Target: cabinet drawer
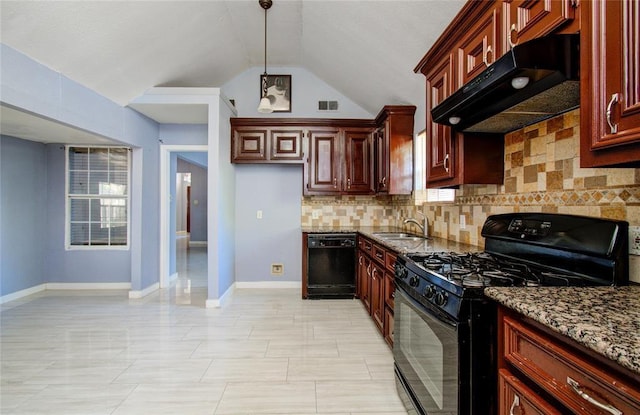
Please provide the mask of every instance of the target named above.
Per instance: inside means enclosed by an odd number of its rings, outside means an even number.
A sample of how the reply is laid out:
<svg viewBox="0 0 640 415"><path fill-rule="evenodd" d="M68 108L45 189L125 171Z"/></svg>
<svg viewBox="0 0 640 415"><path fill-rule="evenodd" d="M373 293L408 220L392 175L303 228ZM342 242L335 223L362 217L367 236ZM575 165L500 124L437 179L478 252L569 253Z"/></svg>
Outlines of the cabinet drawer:
<svg viewBox="0 0 640 415"><path fill-rule="evenodd" d="M395 273L395 264L397 257L397 255L389 251L387 251L385 257L385 263L386 269L393 273Z"/></svg>
<svg viewBox="0 0 640 415"><path fill-rule="evenodd" d="M385 249L378 245L374 244L373 243L372 252L372 256L374 260L375 260L382 265L385 265Z"/></svg>
<svg viewBox="0 0 640 415"><path fill-rule="evenodd" d="M504 358L534 382L577 414L592 414L603 415L616 413L613 409L608 411L603 410L583 396L587 396L600 404L614 408L624 414L640 413L640 391L631 387L631 383L598 365L591 359L583 357L546 334L506 316L503 321L504 339Z"/></svg>
<svg viewBox="0 0 640 415"><path fill-rule="evenodd" d="M530 415L560 415L561 413L552 407L553 406L545 401L507 370L501 369L499 373L499 415L506 415L519 413Z"/></svg>
<svg viewBox="0 0 640 415"><path fill-rule="evenodd" d="M373 243L369 240L362 237L359 237L358 242L358 248L364 251L369 255L371 255L372 251Z"/></svg>

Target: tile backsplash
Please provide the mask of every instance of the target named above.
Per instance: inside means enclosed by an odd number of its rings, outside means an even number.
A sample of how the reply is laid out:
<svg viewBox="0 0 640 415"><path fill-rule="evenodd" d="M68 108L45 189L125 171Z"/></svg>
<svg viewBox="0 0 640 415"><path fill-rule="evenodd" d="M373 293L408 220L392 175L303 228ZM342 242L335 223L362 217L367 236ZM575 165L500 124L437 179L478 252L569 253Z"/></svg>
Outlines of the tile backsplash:
<svg viewBox="0 0 640 415"><path fill-rule="evenodd" d="M580 113L578 109L505 135L505 148L504 183L500 185L464 185L457 189L455 201L451 203L425 203L417 205L411 197L390 196L382 197L353 196L349 197L304 197L302 203L302 226L348 226L401 225L402 218L416 217L416 210L421 210L429 219L431 235L483 247L484 241L480 233L487 216L492 214L516 212L552 212L626 220L633 226L640 226L640 169L630 168L581 168L579 155ZM632 279L640 282L640 261L640 257L631 256ZM465 217L465 228L460 226L460 215Z"/></svg>

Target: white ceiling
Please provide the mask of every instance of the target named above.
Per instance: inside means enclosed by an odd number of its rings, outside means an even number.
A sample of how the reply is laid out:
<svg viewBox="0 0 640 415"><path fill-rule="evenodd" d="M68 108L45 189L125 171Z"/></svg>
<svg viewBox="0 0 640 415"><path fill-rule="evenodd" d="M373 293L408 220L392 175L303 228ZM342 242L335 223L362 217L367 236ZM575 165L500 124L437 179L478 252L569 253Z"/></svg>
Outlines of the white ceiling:
<svg viewBox="0 0 640 415"><path fill-rule="evenodd" d="M124 106L150 88L158 86L185 87L220 87L248 68L264 65L264 12L256 0L161 1L2 1L0 5L0 38L2 42L37 61ZM374 115L383 105L421 102L424 92L423 77L413 74L414 67L464 4L464 0L276 0L268 13L268 65L301 67L313 73Z"/></svg>

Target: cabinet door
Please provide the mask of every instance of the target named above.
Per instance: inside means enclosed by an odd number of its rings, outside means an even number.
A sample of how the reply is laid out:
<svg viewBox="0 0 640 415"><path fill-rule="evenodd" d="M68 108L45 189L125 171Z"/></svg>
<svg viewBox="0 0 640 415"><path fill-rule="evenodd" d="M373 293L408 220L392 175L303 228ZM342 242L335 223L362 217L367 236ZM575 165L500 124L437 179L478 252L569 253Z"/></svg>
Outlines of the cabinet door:
<svg viewBox="0 0 640 415"><path fill-rule="evenodd" d="M449 127L433 122L431 116L430 111L451 94L453 86L452 81L452 56L448 55L426 75L427 115L427 167L427 183L436 181L449 179L455 177L453 158L454 152L452 136L452 132Z"/></svg>
<svg viewBox="0 0 640 415"><path fill-rule="evenodd" d="M640 159L640 65L638 65L638 50L640 43L640 1L616 1L595 0L581 3L581 19L583 28L581 34L581 167L606 166L633 162L637 166Z"/></svg>
<svg viewBox="0 0 640 415"><path fill-rule="evenodd" d="M339 193L341 189L340 186L340 151L339 140L340 138L338 130L328 129L330 130L309 130L309 156L307 186L308 192L329 193Z"/></svg>
<svg viewBox="0 0 640 415"><path fill-rule="evenodd" d="M370 291L371 315L380 332L383 334L384 320L384 297L383 292L384 270L378 265L372 262L371 271L371 286Z"/></svg>
<svg viewBox="0 0 640 415"><path fill-rule="evenodd" d="M374 135L375 157L376 162L375 169L375 189L377 193L385 193L389 191L388 183L389 179L389 157L388 150L389 146L388 129L384 127L377 129Z"/></svg>
<svg viewBox="0 0 640 415"><path fill-rule="evenodd" d="M575 16L575 0L505 0L505 31L504 35L506 39L508 47L512 47L517 44L539 37L549 34L564 25L573 20Z"/></svg>
<svg viewBox="0 0 640 415"><path fill-rule="evenodd" d="M268 130L266 129L236 128L233 133L233 145L232 162L249 162L266 161L267 159L266 145L267 141Z"/></svg>
<svg viewBox="0 0 640 415"><path fill-rule="evenodd" d="M388 343L390 347L393 347L394 337L393 338L394 332L394 317L393 310L388 307L385 307L384 328L384 340Z"/></svg>
<svg viewBox="0 0 640 415"><path fill-rule="evenodd" d="M500 40L500 8L496 8L491 10L477 22L461 41L456 48L457 76L457 82L456 87L460 87L478 75L499 57L502 55L502 48Z"/></svg>
<svg viewBox="0 0 640 415"><path fill-rule="evenodd" d="M342 190L348 193L369 194L373 193L372 181L373 171L371 145L371 132L367 130L345 130L344 134L345 150L345 172Z"/></svg>
<svg viewBox="0 0 640 415"><path fill-rule="evenodd" d="M368 314L371 314L371 283L372 263L368 256L363 256L363 263L361 279L361 294L360 298Z"/></svg>
<svg viewBox="0 0 640 415"><path fill-rule="evenodd" d="M299 129L294 129L290 130L284 129L273 129L271 132L271 150L270 159L272 160L285 161L300 161L304 158L302 146L303 140L303 130Z"/></svg>

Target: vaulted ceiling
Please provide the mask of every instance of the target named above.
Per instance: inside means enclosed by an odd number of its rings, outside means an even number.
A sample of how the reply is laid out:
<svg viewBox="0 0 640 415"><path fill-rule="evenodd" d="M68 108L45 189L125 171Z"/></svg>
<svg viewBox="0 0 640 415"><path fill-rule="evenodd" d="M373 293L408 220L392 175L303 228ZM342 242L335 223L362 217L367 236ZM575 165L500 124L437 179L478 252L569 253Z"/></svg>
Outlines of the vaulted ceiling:
<svg viewBox="0 0 640 415"><path fill-rule="evenodd" d="M162 1L0 1L1 42L124 106L153 86L220 87L247 69L264 64L264 11L255 0ZM420 103L424 93L424 79L412 70L466 1L459 0L275 0L268 14L268 65L302 67L319 77L369 112L376 113L384 104Z"/></svg>

